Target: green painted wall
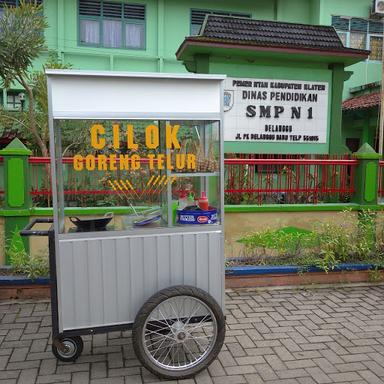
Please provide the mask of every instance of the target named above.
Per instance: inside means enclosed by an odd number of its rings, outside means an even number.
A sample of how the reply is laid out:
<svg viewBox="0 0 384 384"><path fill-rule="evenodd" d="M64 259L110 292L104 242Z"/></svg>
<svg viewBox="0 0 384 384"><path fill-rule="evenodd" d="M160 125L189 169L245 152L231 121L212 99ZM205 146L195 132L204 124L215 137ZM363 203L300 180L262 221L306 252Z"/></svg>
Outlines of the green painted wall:
<svg viewBox="0 0 384 384"><path fill-rule="evenodd" d="M359 111L344 113L343 118L342 130L343 138L343 143L346 143L346 138L356 138L360 140L360 146L364 143L368 143L370 146L375 147L375 138L377 133L377 129L379 118L379 112L378 108L374 108L363 111Z"/></svg>
<svg viewBox="0 0 384 384"><path fill-rule="evenodd" d="M134 3L146 4L146 50L115 49L80 46L78 42L78 29L77 0L45 0L44 10L50 26L46 33L47 44L49 49L58 50L63 59L77 69L144 71L180 72L185 72L184 66L176 60L175 53L185 36L190 35L190 14L191 8L228 11L250 13L254 18L267 19L276 19L275 2L268 0L261 0L257 1L245 0L241 4L228 0L205 2L207 1L191 1L161 0L153 1L135 0ZM303 8L307 0L294 0ZM288 19L296 18L299 22L302 18L301 13L296 16L289 16ZM284 17L288 16L286 12Z"/></svg>
<svg viewBox="0 0 384 384"><path fill-rule="evenodd" d="M331 25L331 21L332 15L347 16L354 17L369 18L371 14L372 0L318 0L319 4L318 18L316 24ZM345 81L343 96L344 99L350 97L349 89L358 86L377 81L381 79L381 62L367 60L366 61L356 64L347 69L354 72L350 79L346 83Z"/></svg>
<svg viewBox="0 0 384 384"><path fill-rule="evenodd" d="M78 42L78 0L44 0L44 10L49 26L45 33L48 49L57 51L64 62L71 63L75 69L135 71L186 72L184 65L176 60L175 53L184 38L190 34L190 13L192 8L233 12L251 13L252 18L293 22L331 25L332 15L339 15L368 18L372 0L245 0L238 2L231 0L196 0L192 2L187 0L132 0L132 2L146 4L146 50L101 48L81 46ZM270 66L259 61L257 77L270 77L295 79L300 71L311 80L330 80L328 71L324 68L313 68L308 65L299 70L294 62L277 63ZM368 60L347 68L354 73L344 84L343 99L350 97L349 88L381 80L381 66L379 62ZM210 68L210 72L228 73L233 76L254 76L253 66L240 63L236 73L226 72L225 62ZM351 126L346 116L343 125L343 138L361 135L354 130L363 128ZM35 68L40 69L47 57L46 52L35 63ZM299 147L289 144L293 152L299 151ZM318 152L325 152L325 147L316 146ZM6 92L2 97L5 108ZM267 144L264 148L266 152L270 150ZM126 2L130 0L118 0Z"/></svg>
<svg viewBox="0 0 384 384"><path fill-rule="evenodd" d="M331 24L331 15L343 15L359 17L369 17L371 0L245 0L238 2L231 0L190 1L184 0L136 0L132 2L146 4L146 50L139 50L103 48L80 46L78 42L78 5L77 0L44 0L44 12L47 18L49 27L45 33L48 49L58 51L64 61L70 63L77 69L142 71L185 72L184 66L176 61L175 53L185 36L190 35L190 14L191 8L250 13L253 18L303 23L324 24ZM355 73L345 85L344 90L344 98L348 95L349 88L355 86L378 80L380 76L380 63L367 61L350 67ZM44 54L35 64L35 68L40 68L48 55Z"/></svg>

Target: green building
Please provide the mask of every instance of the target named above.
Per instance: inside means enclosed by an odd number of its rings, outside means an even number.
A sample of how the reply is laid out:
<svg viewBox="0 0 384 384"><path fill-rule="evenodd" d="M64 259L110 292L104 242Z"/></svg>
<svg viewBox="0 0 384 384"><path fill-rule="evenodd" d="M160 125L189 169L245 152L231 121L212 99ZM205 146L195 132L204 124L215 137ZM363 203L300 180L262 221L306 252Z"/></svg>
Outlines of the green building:
<svg viewBox="0 0 384 384"><path fill-rule="evenodd" d="M74 69L129 71L186 72L185 65L174 55L186 37L198 34L207 14L227 15L254 19L318 25L334 26L345 46L357 49L371 51L370 57L350 66L346 69L353 73L344 84L343 98L347 99L356 95L356 89L364 89L365 85L377 82L381 77L381 64L383 25L378 15L372 12L372 0L245 0L240 3L228 0L206 1L166 0L39 0L43 4L49 27L46 31L46 39L48 50L55 51L64 62L71 63ZM344 144L351 143L351 139L365 140L374 143L376 127L362 119L357 127L343 125L343 136ZM22 88L0 91L0 102L5 109L16 110L21 109L23 101L19 99ZM19 0L0 0L0 17L2 4L18 5ZM48 56L48 51L34 65L39 69ZM370 119L374 120L377 108L371 112Z"/></svg>

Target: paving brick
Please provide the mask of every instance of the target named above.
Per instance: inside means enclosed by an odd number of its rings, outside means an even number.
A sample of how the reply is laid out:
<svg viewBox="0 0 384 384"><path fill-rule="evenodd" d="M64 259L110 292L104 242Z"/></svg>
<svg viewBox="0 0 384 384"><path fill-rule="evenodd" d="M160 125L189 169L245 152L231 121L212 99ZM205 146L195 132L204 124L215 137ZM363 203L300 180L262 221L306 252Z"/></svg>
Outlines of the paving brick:
<svg viewBox="0 0 384 384"><path fill-rule="evenodd" d="M23 330L21 329L13 329L9 331L5 338L5 341L14 341L19 340L23 333Z"/></svg>
<svg viewBox="0 0 384 384"><path fill-rule="evenodd" d="M309 368L306 368L306 370L309 374L314 380L315 382L319 384L323 384L332 383L332 381L328 375L318 367L313 367Z"/></svg>
<svg viewBox="0 0 384 384"><path fill-rule="evenodd" d="M281 360L278 356L274 355L266 355L264 357L267 362L271 367L274 371L287 369L287 367Z"/></svg>
<svg viewBox="0 0 384 384"><path fill-rule="evenodd" d="M301 378L298 378L298 383L303 384L316 384L316 383L313 379L312 377L305 377Z"/></svg>
<svg viewBox="0 0 384 384"><path fill-rule="evenodd" d="M28 347L23 347L21 348L17 348L15 349L10 357L9 362L14 362L23 361L25 360L28 353L29 349Z"/></svg>
<svg viewBox="0 0 384 384"><path fill-rule="evenodd" d="M228 375L239 375L243 374L256 373L255 367L252 365L239 365L241 366L224 367L225 370Z"/></svg>
<svg viewBox="0 0 384 384"><path fill-rule="evenodd" d="M288 369L284 370L281 370L276 372L280 379L284 379L297 378L304 377L308 376L308 373L303 369Z"/></svg>
<svg viewBox="0 0 384 384"><path fill-rule="evenodd" d="M384 312L382 305L384 285L367 287L300 290L267 290L262 292L235 290L227 291L227 307L230 313L227 317L228 330L226 340L218 359L206 370L191 380L178 381L177 384L261 384L282 383L286 384L357 383L382 383L384 376ZM34 382L36 377L37 383L118 383L131 384L154 383L176 383L163 381L142 368L133 351L130 332L113 332L106 335L84 336L84 353L76 362L69 364L55 361L50 350L50 325L49 306L48 302L20 303L12 305L0 303L0 382Z"/></svg>
<svg viewBox="0 0 384 384"><path fill-rule="evenodd" d="M264 363L265 363L265 359L261 356L245 356L247 357L242 357L236 358L236 363L239 365L261 364ZM225 366L227 366L226 364Z"/></svg>
<svg viewBox="0 0 384 384"><path fill-rule="evenodd" d="M22 370L18 379L18 384L33 384L35 383L38 371L37 367L36 369L28 369Z"/></svg>
<svg viewBox="0 0 384 384"><path fill-rule="evenodd" d="M30 352L43 352L45 351L47 346L48 338L41 338L43 339L39 339L33 340L30 348Z"/></svg>
<svg viewBox="0 0 384 384"><path fill-rule="evenodd" d="M9 363L8 362L7 369L13 370L22 369L39 368L40 364L40 360L33 360L31 361L26 361Z"/></svg>
<svg viewBox="0 0 384 384"><path fill-rule="evenodd" d="M265 364L255 364L256 372L261 376L264 381L273 380L279 379L278 378L276 374L270 366L271 365Z"/></svg>
<svg viewBox="0 0 384 384"><path fill-rule="evenodd" d="M263 384L265 383L259 374L245 374L244 376L248 384Z"/></svg>
<svg viewBox="0 0 384 384"><path fill-rule="evenodd" d="M94 379L99 378L103 378L107 377L107 365L106 361L102 361L102 362L93 363L91 366L91 378Z"/></svg>
<svg viewBox="0 0 384 384"><path fill-rule="evenodd" d="M295 359L295 358L287 349L287 348L280 346L276 346L278 347L274 347L273 349L282 361L296 360Z"/></svg>
<svg viewBox="0 0 384 384"><path fill-rule="evenodd" d="M329 376L332 380L332 381L336 383L343 382L352 382L361 380L361 376L356 372L342 372L344 373L339 373L329 374Z"/></svg>
<svg viewBox="0 0 384 384"><path fill-rule="evenodd" d="M89 375L89 371L85 371L87 372L74 372L72 375L72 377L71 384L88 384L90 380Z"/></svg>
<svg viewBox="0 0 384 384"><path fill-rule="evenodd" d="M216 360L212 362L212 363L208 368L208 370L210 374L212 377L219 376L224 376L225 374L225 372L219 360Z"/></svg>
<svg viewBox="0 0 384 384"><path fill-rule="evenodd" d="M360 362L351 362L353 363L337 364L334 366L341 372L349 372L354 371L358 372L365 369L365 366Z"/></svg>
<svg viewBox="0 0 384 384"><path fill-rule="evenodd" d="M246 353L243 348L239 343L230 343L232 344L227 344L227 347L230 352L233 356L234 357L239 357L246 356Z"/></svg>
<svg viewBox="0 0 384 384"><path fill-rule="evenodd" d="M365 361L363 362L362 362L369 370L378 376L383 378L384 376L384 368L378 364L374 361Z"/></svg>
<svg viewBox="0 0 384 384"><path fill-rule="evenodd" d="M20 374L20 370L10 371L6 370L8 371L0 371L0 380L15 379L16 377L17 379Z"/></svg>
<svg viewBox="0 0 384 384"><path fill-rule="evenodd" d="M38 376L37 379L36 383L39 384L45 384L58 383L71 380L71 375L69 374L62 374L60 375L54 375Z"/></svg>
<svg viewBox="0 0 384 384"><path fill-rule="evenodd" d="M125 381L123 377L115 377L113 378L97 379L93 379L89 382L92 384L124 384L124 380Z"/></svg>
<svg viewBox="0 0 384 384"><path fill-rule="evenodd" d="M241 384L246 383L246 380L244 376L242 375L234 375L232 376L227 376L217 377L213 377L213 380L214 384Z"/></svg>
<svg viewBox="0 0 384 384"><path fill-rule="evenodd" d="M140 374L140 367L133 367L129 368L123 368L109 369L108 372L108 376L111 377L121 376L136 375Z"/></svg>
<svg viewBox="0 0 384 384"><path fill-rule="evenodd" d="M309 359L304 359L300 360L290 361L286 362L286 366L290 369L305 368L312 367L316 366L316 364L313 360Z"/></svg>
<svg viewBox="0 0 384 384"><path fill-rule="evenodd" d="M140 375L135 375L133 376L126 376L125 379L125 384L142 384L142 379ZM211 382L201 383L203 382L197 384L212 384L212 380Z"/></svg>
<svg viewBox="0 0 384 384"><path fill-rule="evenodd" d="M80 363L82 364L76 363L78 364L64 364L57 367L56 373L59 374L76 372L85 371L89 371L89 363Z"/></svg>
<svg viewBox="0 0 384 384"><path fill-rule="evenodd" d="M370 384L382 384L383 382L383 380L381 379L376 375L372 372L368 370L363 370L365 371L359 371L359 375Z"/></svg>
<svg viewBox="0 0 384 384"><path fill-rule="evenodd" d="M331 373L338 373L340 370L326 358L316 358L312 360L314 361L314 363L325 372L328 374Z"/></svg>
<svg viewBox="0 0 384 384"><path fill-rule="evenodd" d="M46 359L41 361L39 372L39 375L48 375L52 374L56 372L57 362L57 360L55 359Z"/></svg>
<svg viewBox="0 0 384 384"><path fill-rule="evenodd" d="M222 365L226 367L238 365L235 359L233 358L232 354L228 351L221 351L219 354L219 359Z"/></svg>
<svg viewBox="0 0 384 384"><path fill-rule="evenodd" d="M117 353L109 353L108 356L108 364L109 368L120 368L124 367L123 356L122 352L121 351Z"/></svg>

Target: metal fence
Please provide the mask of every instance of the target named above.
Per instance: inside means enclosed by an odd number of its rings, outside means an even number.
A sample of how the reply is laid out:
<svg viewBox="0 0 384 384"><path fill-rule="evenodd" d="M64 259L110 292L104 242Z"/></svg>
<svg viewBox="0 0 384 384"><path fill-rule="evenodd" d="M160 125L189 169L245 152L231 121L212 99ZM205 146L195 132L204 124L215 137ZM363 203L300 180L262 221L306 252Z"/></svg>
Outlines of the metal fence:
<svg viewBox="0 0 384 384"><path fill-rule="evenodd" d="M354 179L355 171L358 161L345 156L331 158L327 156L312 158L308 156L272 157L259 157L255 155L238 155L225 159L225 204L308 204L349 202L354 191ZM63 162L64 172L64 186L65 194L70 196L70 205L77 206L95 206L113 204L116 193L100 181L105 176L104 172L99 174L95 172L77 172L72 169L73 158L64 158ZM49 168L50 158L32 157L28 160L30 164L31 195L35 206L51 206L51 188L49 174ZM379 172L380 187L379 192L380 196L384 195L382 172ZM380 170L384 169L384 162L380 162Z"/></svg>
<svg viewBox="0 0 384 384"><path fill-rule="evenodd" d="M337 158L307 158L303 157L291 158L233 158L225 160L225 191L227 204L310 204L340 202L349 202L354 191L354 179L355 171L358 161L344 156Z"/></svg>

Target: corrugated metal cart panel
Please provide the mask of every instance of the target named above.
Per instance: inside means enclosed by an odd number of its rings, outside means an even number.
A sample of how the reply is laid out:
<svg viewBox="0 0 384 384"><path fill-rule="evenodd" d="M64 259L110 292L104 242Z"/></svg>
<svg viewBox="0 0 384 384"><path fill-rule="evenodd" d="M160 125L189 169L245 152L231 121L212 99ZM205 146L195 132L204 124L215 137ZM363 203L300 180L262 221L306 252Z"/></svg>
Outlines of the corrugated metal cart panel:
<svg viewBox="0 0 384 384"><path fill-rule="evenodd" d="M162 289L173 285L182 284L196 286L210 293L222 307L224 302L224 291L222 231L208 231L207 232L154 234L142 236L118 236L103 238L59 239L58 271L59 299L61 303L61 312L59 309L59 331L118 324L132 323L139 309L150 296Z"/></svg>

